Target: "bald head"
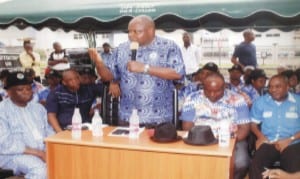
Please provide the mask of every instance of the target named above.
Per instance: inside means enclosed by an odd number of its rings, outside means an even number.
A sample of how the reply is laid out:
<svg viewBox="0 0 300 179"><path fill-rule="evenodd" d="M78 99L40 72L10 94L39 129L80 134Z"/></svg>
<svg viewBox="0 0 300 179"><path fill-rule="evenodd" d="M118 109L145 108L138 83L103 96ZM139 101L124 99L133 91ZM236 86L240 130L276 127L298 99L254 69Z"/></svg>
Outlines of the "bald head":
<svg viewBox="0 0 300 179"><path fill-rule="evenodd" d="M56 52L60 52L62 49L61 44L58 42L54 42L53 45L53 47Z"/></svg>
<svg viewBox="0 0 300 179"><path fill-rule="evenodd" d="M205 84L208 85L213 85L210 83L217 83L222 85L225 84L225 81L223 76L219 73L214 72L212 73L208 76L207 77L204 81L204 86Z"/></svg>
<svg viewBox="0 0 300 179"><path fill-rule="evenodd" d="M80 77L78 72L72 69L71 69L64 71L62 75L62 81L63 85L67 87L70 91L75 92L78 90L79 90L80 86Z"/></svg>
<svg viewBox="0 0 300 179"><path fill-rule="evenodd" d="M153 28L153 29L155 28L155 24L151 17L144 15L140 15L135 17L129 22L129 24L134 23L139 23L143 24L148 28Z"/></svg>
<svg viewBox="0 0 300 179"><path fill-rule="evenodd" d="M135 17L129 22L128 29L128 36L130 41L134 41L139 43L140 47L141 46L147 45L151 43L155 36L155 24L151 17L145 15L142 15Z"/></svg>
<svg viewBox="0 0 300 179"><path fill-rule="evenodd" d="M216 102L223 97L225 88L225 83L224 78L221 74L217 73L212 73L214 74L211 74L205 79L203 83L204 87L204 95L212 102Z"/></svg>

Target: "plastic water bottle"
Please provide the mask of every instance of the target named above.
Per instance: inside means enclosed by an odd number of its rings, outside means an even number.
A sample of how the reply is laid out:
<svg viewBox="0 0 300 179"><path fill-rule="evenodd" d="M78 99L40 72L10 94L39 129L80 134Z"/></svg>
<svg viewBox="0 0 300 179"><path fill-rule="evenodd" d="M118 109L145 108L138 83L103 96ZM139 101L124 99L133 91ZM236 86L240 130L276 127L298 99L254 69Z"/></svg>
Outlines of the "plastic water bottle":
<svg viewBox="0 0 300 179"><path fill-rule="evenodd" d="M72 138L75 139L80 139L81 137L81 132L82 120L81 115L79 110L80 109L76 107L74 111L74 113L72 119Z"/></svg>
<svg viewBox="0 0 300 179"><path fill-rule="evenodd" d="M139 117L137 113L137 109L133 109L132 113L129 120L129 138L135 139L139 137Z"/></svg>
<svg viewBox="0 0 300 179"><path fill-rule="evenodd" d="M99 114L98 110L96 110L92 119L92 135L96 137L98 137L103 136L102 121L102 119L100 115Z"/></svg>
<svg viewBox="0 0 300 179"><path fill-rule="evenodd" d="M230 121L229 121L225 119L220 121L219 139L219 146L222 147L228 147L230 143Z"/></svg>

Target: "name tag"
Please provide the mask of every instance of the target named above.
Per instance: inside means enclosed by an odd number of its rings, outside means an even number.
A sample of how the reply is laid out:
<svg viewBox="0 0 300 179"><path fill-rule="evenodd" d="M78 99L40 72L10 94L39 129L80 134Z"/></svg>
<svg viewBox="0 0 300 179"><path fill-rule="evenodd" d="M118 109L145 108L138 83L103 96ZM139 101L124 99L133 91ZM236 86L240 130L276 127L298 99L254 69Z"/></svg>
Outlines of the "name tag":
<svg viewBox="0 0 300 179"><path fill-rule="evenodd" d="M272 117L272 111L265 111L264 113L263 111L263 116L264 118L268 118Z"/></svg>
<svg viewBox="0 0 300 179"><path fill-rule="evenodd" d="M290 118L294 119L298 118L298 114L294 112L287 112L286 114L286 118Z"/></svg>

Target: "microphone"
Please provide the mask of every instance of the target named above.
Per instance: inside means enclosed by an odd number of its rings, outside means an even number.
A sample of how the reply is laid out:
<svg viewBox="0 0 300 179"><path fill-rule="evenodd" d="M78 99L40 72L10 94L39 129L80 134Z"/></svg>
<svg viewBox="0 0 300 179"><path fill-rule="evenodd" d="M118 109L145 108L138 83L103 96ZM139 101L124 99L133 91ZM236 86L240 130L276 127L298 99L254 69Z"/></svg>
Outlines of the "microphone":
<svg viewBox="0 0 300 179"><path fill-rule="evenodd" d="M139 44L138 43L133 41L133 42L130 43L131 57L131 59L132 61L136 61L136 56L137 50L139 46Z"/></svg>

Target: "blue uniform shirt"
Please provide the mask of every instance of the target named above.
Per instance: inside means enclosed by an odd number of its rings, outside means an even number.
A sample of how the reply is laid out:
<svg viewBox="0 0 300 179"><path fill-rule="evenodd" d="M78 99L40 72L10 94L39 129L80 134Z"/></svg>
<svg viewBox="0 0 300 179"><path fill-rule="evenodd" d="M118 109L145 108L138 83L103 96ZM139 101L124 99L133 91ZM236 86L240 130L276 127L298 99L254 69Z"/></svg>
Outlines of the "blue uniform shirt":
<svg viewBox="0 0 300 179"><path fill-rule="evenodd" d="M254 103L251 110L251 121L255 123L261 123L261 132L271 141L275 141L281 139L288 138L300 131L300 96L290 93L288 93L288 97L284 102L279 103L273 100L271 96L267 94L257 99Z"/></svg>
<svg viewBox="0 0 300 179"><path fill-rule="evenodd" d="M250 84L251 85L247 85L243 87L242 86L242 91L246 93L251 99L252 102L258 98L260 97L260 95L256 89Z"/></svg>
<svg viewBox="0 0 300 179"><path fill-rule="evenodd" d="M139 73L132 73L127 70L127 63L131 60L130 42L124 42L126 43L120 44L118 48L114 50L113 59L108 66L113 74L114 78L120 82L121 93L120 106L120 120L128 121L133 109L136 108L140 117L140 123L159 123L172 120L173 116L172 112L173 110L173 93L174 85L172 80L167 80L147 74ZM156 37L150 45L138 48L136 57L137 61L157 67L172 68L183 77L185 73L184 66L180 49L174 42L160 37Z"/></svg>

